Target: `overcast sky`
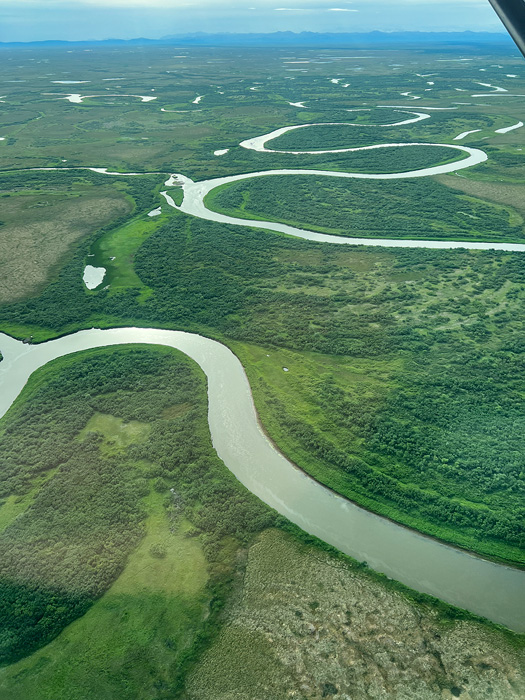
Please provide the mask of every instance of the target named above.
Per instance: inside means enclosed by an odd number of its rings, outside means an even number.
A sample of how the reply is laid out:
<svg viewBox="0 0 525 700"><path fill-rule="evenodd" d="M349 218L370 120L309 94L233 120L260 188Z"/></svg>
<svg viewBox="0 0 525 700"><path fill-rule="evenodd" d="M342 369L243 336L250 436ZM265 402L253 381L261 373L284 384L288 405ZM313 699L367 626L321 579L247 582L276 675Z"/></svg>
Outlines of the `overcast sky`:
<svg viewBox="0 0 525 700"><path fill-rule="evenodd" d="M148 37L157 38L168 35L201 31L206 32L255 32L294 31L343 32L379 30L387 31L404 30L437 31L461 30L484 31L502 31L502 27L487 0L221 0L0 0L0 41L25 41L54 39L77 40Z"/></svg>

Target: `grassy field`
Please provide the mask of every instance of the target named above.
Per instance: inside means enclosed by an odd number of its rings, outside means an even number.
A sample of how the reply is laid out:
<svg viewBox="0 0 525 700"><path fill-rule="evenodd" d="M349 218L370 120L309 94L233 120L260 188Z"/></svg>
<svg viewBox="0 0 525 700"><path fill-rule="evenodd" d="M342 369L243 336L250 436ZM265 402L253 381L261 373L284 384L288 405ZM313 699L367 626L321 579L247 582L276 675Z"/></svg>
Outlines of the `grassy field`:
<svg viewBox="0 0 525 700"><path fill-rule="evenodd" d="M116 237L123 225L128 224L131 215L136 214L132 222L145 221L145 213L158 203L161 176L121 178L83 170L16 172L3 173L0 194L2 202L0 233L0 246L2 252L0 290L0 304L34 295L51 280L56 278L64 264L81 251L86 257L84 262L93 264L96 260L94 253L87 252L98 238L108 233ZM119 240L120 245L126 244L128 250L138 246L143 238L132 238L129 226ZM101 260L103 266L111 261ZM151 225L155 220L149 219Z"/></svg>
<svg viewBox="0 0 525 700"><path fill-rule="evenodd" d="M520 648L473 622L451 623L440 621L431 607L412 606L399 594L346 563L278 531L268 529L249 550L246 572L228 607L223 629L188 679L187 700L229 700L236 697L251 700L283 700L292 697L314 700L330 697L386 697L398 700L437 700L462 696L483 699L518 700L525 691L523 683L524 666Z"/></svg>
<svg viewBox="0 0 525 700"><path fill-rule="evenodd" d="M141 216L113 230L108 234L98 239L93 245L91 249L93 257L92 264L104 266L107 271L104 280L104 285L109 284L113 293L130 288L141 289L141 298L147 298L149 291L137 276L133 265L135 253L145 240L167 221L169 214L151 218Z"/></svg>
<svg viewBox="0 0 525 700"><path fill-rule="evenodd" d="M462 192L469 196L483 199L496 204L511 208L523 219L525 215L525 206L524 202L525 188L525 179L512 183L497 181L478 180L470 178L463 177L460 175L440 176L436 179L441 183L446 185L454 190Z"/></svg>

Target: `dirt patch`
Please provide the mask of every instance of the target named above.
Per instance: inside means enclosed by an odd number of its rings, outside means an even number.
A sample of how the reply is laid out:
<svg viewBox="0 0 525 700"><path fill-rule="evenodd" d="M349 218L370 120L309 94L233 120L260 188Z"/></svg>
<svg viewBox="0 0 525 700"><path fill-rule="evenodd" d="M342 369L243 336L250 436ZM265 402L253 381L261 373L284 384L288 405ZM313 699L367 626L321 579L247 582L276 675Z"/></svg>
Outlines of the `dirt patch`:
<svg viewBox="0 0 525 700"><path fill-rule="evenodd" d="M5 197L1 198L0 219L2 223L0 227L0 303L10 302L35 293L45 284L60 265L75 242L113 220L130 212L133 205L122 196L106 191L98 195L92 194L73 197L47 194Z"/></svg>

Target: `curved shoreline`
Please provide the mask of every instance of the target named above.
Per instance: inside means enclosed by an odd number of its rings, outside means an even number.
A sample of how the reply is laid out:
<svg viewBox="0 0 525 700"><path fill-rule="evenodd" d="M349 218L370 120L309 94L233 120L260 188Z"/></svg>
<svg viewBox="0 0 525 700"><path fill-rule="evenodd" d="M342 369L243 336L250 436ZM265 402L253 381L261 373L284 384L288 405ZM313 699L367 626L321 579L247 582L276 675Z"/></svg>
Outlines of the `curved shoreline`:
<svg viewBox="0 0 525 700"><path fill-rule="evenodd" d="M317 175L343 178L385 180L417 178L449 173L480 164L488 160L487 154L480 149L454 144L416 143L395 143L322 151L274 151L265 147L266 142L293 130L322 125L332 125L341 123L326 123L322 124L306 124L284 127L240 143L241 147L259 152L281 153L294 155L357 152L389 148L401 148L413 146L448 148L467 154L467 157L461 160L411 171L381 174L315 170L316 169L284 169L261 171L217 178L196 182L183 175L173 175L165 184L168 188L175 179L183 188L183 200L181 206L177 206L166 190L161 192L169 206L187 214L212 221L240 226L250 226L278 232L312 241L338 244L440 249L464 248L486 250L500 250L525 252L525 244L488 243L482 242L444 241L344 237L317 232L280 223L254 219L244 219L219 213L208 208L205 203L205 197L215 188L245 179L275 175ZM419 115L415 121L430 117L420 112L410 112ZM353 122L346 125L357 126Z"/></svg>
<svg viewBox="0 0 525 700"><path fill-rule="evenodd" d="M411 146L447 147L466 153L468 157L458 161L407 172L379 174L307 169L283 169L260 171L216 178L196 182L182 174L172 175L165 185L169 188L175 181L183 187L183 200L181 205L177 205L167 191L161 192L168 205L184 213L204 219L221 223L239 226L246 226L273 231L316 242L377 247L391 247L441 249L493 250L511 252L525 252L525 244L515 243L472 241L444 241L417 239L390 239L349 237L327 234L300 228L281 223L255 219L245 219L224 214L211 210L206 206L205 199L210 192L221 186L247 179L276 175L312 175L356 179L388 180L417 178L450 173L480 164L488 160L487 154L480 149L454 144L412 143L386 144L345 149L343 151L364 151L382 148L401 148ZM261 152L272 152L264 147L266 141L289 130L314 125L300 125L293 127L287 127L241 143L243 147ZM313 153L340 153L342 150L332 151L298 152L272 151L282 153L304 154Z"/></svg>
<svg viewBox="0 0 525 700"><path fill-rule="evenodd" d="M0 332L0 349L5 356L0 368L0 417L8 410L34 370L61 356L87 349L130 343L161 344L180 350L198 363L208 378L209 424L213 443L218 455L234 475L254 494L304 530L358 560L366 560L372 568L411 587L520 632L525 632L525 571L492 561L439 541L358 506L315 480L286 458L268 437L258 419L247 377L239 360L227 347L211 339L187 332L139 328L116 328L107 330L93 329L79 332L37 345L25 345ZM304 154L338 153L413 146L447 147L468 154L464 160L402 173L377 174L295 169L261 171L196 182L182 175L172 174L164 186L183 185L183 203L178 207L167 191L160 192L169 205L187 214L222 223L267 229L313 241L354 245L443 249L460 248L525 252L525 244L354 238L329 235L272 222L236 218L214 212L205 206L204 197L218 186L245 179L273 175L310 175L379 180L415 178L453 172L487 161L485 151L460 145L422 143L386 144L328 151L270 151L263 144L289 130L315 125L309 124L284 128L242 143L243 147L265 152ZM107 168L31 168L26 170L86 169L109 175L122 175ZM421 118L386 126L396 126L430 117L412 111Z"/></svg>
<svg viewBox="0 0 525 700"><path fill-rule="evenodd" d="M483 151L462 146L453 146L471 155L462 161L405 173L379 175L333 171L289 169L254 172L196 182L180 174L175 176L183 188L184 197L181 205L176 205L167 191L160 192L170 206L184 213L215 222L239 226L246 226L273 231L312 241L344 245L360 245L376 247L392 247L438 249L451 249L494 250L512 252L525 252L525 244L513 243L466 241L446 241L411 239L356 238L325 234L284 224L260 220L238 218L216 212L208 208L205 203L205 198L212 190L223 185L251 178L276 175L316 175L345 178L362 179L401 179L448 173L486 161L487 157Z"/></svg>
<svg viewBox="0 0 525 700"><path fill-rule="evenodd" d="M366 560L372 568L409 586L520 632L525 632L525 572L477 556L440 542L361 508L317 482L284 457L267 438L258 422L250 387L241 362L227 347L216 341L188 332L138 328L121 328L107 330L93 329L79 332L37 345L26 345L4 334L0 334L0 348L5 358L0 365L0 417L6 413L33 372L53 359L86 349L132 343L165 345L182 351L198 363L208 378L209 424L213 443L218 455L230 470L252 493L303 529L360 561Z"/></svg>
<svg viewBox="0 0 525 700"><path fill-rule="evenodd" d="M239 144L243 148L260 152L296 154L321 154L350 152L358 150L364 150L363 147L332 150L316 151L291 151L278 149L274 150L265 148L265 144L269 141L276 139L290 131L317 126L351 126L368 128L373 127L383 128L399 126L415 123L430 118L430 115L420 112L416 112L405 110L395 110L402 111L408 114L416 115L416 118L409 119L394 123L377 125L373 124L364 124L349 122L337 122L311 123L289 126L280 128L261 136L243 141ZM349 112L354 111L370 111L368 110L345 110ZM375 148L380 148L385 146L379 145Z"/></svg>

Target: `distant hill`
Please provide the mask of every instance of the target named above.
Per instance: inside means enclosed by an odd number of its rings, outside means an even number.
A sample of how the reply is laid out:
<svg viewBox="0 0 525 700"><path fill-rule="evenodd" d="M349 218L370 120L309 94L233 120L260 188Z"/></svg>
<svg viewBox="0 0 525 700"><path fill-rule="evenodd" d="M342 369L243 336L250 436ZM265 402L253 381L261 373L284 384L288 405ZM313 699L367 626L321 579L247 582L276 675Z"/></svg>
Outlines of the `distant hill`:
<svg viewBox="0 0 525 700"><path fill-rule="evenodd" d="M164 45L214 47L269 47L284 46L334 48L390 48L431 48L435 50L436 44L453 48L463 47L467 50L471 47L489 46L494 49L508 48L514 45L507 33L471 32L397 32L387 33L378 31L367 33L323 33L305 32L297 33L287 32L241 34L227 33L211 34L201 33L167 36L160 39L137 38L129 40L113 39L98 41L71 42L55 40L31 42L0 42L0 48L34 47L51 48L82 46L160 46Z"/></svg>

